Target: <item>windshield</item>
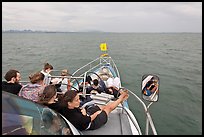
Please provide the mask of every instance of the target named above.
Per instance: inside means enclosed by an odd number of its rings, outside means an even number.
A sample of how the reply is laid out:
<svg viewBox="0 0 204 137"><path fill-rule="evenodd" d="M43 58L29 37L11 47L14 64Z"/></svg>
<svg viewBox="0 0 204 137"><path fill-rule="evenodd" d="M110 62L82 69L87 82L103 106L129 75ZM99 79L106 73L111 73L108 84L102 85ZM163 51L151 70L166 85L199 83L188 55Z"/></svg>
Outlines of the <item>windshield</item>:
<svg viewBox="0 0 204 137"><path fill-rule="evenodd" d="M72 134L71 130L70 130L69 126L59 114L53 110L52 110L45 106L40 105L29 100L24 99L15 95L2 91L2 135L47 135L45 134L54 135L61 135Z"/></svg>

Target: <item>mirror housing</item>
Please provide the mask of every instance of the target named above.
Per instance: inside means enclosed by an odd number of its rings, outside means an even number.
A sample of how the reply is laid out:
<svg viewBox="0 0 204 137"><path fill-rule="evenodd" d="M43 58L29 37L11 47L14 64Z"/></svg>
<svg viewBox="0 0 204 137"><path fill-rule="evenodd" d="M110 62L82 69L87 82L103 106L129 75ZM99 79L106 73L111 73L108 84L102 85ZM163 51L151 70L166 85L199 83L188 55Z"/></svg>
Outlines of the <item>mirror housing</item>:
<svg viewBox="0 0 204 137"><path fill-rule="evenodd" d="M142 92L142 98L145 100L152 102L157 102L159 98L159 89L160 81L158 76L156 75L151 74L147 75L143 75L142 78L141 86Z"/></svg>

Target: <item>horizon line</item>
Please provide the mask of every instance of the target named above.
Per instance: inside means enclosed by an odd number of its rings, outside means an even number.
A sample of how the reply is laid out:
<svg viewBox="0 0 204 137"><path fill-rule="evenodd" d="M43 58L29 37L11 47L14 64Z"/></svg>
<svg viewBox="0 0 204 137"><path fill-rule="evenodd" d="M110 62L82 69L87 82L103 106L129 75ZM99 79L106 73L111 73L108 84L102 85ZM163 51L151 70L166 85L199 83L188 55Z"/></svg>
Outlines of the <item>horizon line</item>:
<svg viewBox="0 0 204 137"><path fill-rule="evenodd" d="M100 33L202 33L202 31L200 32L194 32L186 31L170 32L127 32L129 31L125 32L116 32L106 31L94 30L74 31L57 31L43 30L39 30L23 29L24 30L16 29L10 29L6 30L2 30L2 33L15 33L19 32L30 33L40 33L38 32L43 33L73 33L82 32L86 33L84 32L88 32L97 33L95 32Z"/></svg>

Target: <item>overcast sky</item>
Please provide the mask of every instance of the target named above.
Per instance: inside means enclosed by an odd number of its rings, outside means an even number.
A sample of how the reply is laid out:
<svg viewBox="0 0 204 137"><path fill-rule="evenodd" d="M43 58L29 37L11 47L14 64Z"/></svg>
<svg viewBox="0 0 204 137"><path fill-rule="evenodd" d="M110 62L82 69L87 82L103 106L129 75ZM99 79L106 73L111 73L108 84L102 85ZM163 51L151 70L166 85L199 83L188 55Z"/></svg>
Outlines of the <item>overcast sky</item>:
<svg viewBox="0 0 204 137"><path fill-rule="evenodd" d="M34 30L55 31L93 31L116 32L202 32L202 2L58 2L13 2L2 2L2 29L4 30L17 29L21 30L28 29Z"/></svg>

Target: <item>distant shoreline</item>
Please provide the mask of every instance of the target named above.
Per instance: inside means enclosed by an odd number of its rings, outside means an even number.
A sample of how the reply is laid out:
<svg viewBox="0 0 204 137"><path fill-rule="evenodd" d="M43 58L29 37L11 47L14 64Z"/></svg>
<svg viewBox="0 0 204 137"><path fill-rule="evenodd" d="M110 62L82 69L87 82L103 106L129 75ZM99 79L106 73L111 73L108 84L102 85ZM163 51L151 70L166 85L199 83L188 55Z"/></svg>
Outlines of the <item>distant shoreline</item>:
<svg viewBox="0 0 204 137"><path fill-rule="evenodd" d="M171 34L180 33L203 33L201 32L109 32L95 31L82 31L74 32L70 32L66 31L68 32L54 31L17 31L9 30L7 31L2 31L2 33L138 33L140 34L145 33L143 34L148 33L154 33L163 34L161 33L165 34L169 34L173 33Z"/></svg>

